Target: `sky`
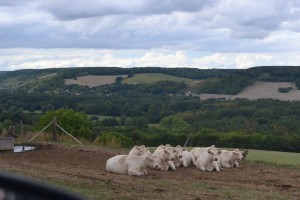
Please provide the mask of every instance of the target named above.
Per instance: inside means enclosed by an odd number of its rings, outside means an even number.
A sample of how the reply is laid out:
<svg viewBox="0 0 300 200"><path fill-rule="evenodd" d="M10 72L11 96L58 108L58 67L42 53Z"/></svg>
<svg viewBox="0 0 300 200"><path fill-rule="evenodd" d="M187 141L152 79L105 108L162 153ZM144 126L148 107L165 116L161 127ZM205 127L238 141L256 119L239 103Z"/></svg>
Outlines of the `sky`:
<svg viewBox="0 0 300 200"><path fill-rule="evenodd" d="M0 71L9 71L23 69L62 68L63 67L188 67L204 69L211 68L234 68L243 69L258 66L270 66L279 65L300 66L300 0L152 0L20 0L0 0Z"/></svg>

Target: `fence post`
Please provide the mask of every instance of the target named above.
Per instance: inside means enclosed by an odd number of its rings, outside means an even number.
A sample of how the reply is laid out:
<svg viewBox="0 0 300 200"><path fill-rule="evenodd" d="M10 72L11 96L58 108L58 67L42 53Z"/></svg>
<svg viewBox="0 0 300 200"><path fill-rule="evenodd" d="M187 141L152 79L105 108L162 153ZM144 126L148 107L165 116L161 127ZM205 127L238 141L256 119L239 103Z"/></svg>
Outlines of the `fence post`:
<svg viewBox="0 0 300 200"><path fill-rule="evenodd" d="M20 120L20 135L23 136L24 132L24 128L22 120Z"/></svg>
<svg viewBox="0 0 300 200"><path fill-rule="evenodd" d="M52 132L53 137L53 141L57 141L58 136L57 133L57 121L56 117L53 117Z"/></svg>
<svg viewBox="0 0 300 200"><path fill-rule="evenodd" d="M186 147L187 143L188 144L190 137L190 135L188 135L187 139L183 147Z"/></svg>

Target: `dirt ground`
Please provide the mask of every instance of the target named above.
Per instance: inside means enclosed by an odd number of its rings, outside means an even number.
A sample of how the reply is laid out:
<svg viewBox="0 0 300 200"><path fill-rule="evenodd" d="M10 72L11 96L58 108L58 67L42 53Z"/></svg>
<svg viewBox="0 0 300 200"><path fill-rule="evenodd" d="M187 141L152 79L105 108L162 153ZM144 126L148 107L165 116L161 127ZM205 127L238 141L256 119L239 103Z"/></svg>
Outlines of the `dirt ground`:
<svg viewBox="0 0 300 200"><path fill-rule="evenodd" d="M174 171L167 171L167 172L152 170L148 170L149 175L141 177L132 177L125 175L109 174L105 169L105 164L107 159L119 153L117 150L114 151L97 147L80 147L61 145L39 145L38 150L19 153L7 152L0 152L0 171L6 170L15 171L20 173L25 172L30 172L33 177L40 178L44 177L48 179L70 180L72 182L83 183L89 187L97 186L100 194L103 194L106 199L273 199L278 195L278 199L300 199L300 170L291 169L286 167L275 167L268 165L250 163L246 161L242 161L239 168L221 170L221 172L203 172L198 170L193 166L186 168L179 168ZM89 197L93 199L102 199L98 197Z"/></svg>

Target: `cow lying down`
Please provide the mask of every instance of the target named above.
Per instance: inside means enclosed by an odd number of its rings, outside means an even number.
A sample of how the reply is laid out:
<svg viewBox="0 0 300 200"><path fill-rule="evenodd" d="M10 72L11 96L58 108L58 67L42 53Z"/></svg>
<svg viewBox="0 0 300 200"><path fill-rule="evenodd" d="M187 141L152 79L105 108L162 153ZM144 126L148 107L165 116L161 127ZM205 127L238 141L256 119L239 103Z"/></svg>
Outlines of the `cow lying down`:
<svg viewBox="0 0 300 200"><path fill-rule="evenodd" d="M236 149L232 151L224 150L222 150L220 155L219 166L222 168L226 168L239 167L239 163L236 161L244 159L243 152L238 149Z"/></svg>
<svg viewBox="0 0 300 200"><path fill-rule="evenodd" d="M174 170L176 169L173 162L174 160L174 150L171 148L173 147L159 146L154 152L152 155L154 156L157 162L161 167L161 170L165 170L166 171L170 169Z"/></svg>
<svg viewBox="0 0 300 200"><path fill-rule="evenodd" d="M143 175L147 175L148 173L146 169L147 168L159 169L160 171L160 166L156 161L153 155L144 155L140 156L130 155L132 156L126 155L117 155L107 160L106 165L106 170L109 172L120 174L136 175L137 176Z"/></svg>
<svg viewBox="0 0 300 200"><path fill-rule="evenodd" d="M198 148L191 152L197 155L196 166L199 170L206 171L214 171L214 170L218 172L220 171L220 163L219 165L220 155L221 151L219 151L214 145L210 147Z"/></svg>

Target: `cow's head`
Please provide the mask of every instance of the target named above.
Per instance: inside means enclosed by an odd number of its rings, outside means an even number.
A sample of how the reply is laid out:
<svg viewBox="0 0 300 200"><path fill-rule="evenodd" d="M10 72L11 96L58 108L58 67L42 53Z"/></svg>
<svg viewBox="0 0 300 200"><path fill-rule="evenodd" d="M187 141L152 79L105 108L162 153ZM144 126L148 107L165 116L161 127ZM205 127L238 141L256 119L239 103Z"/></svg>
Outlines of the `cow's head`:
<svg viewBox="0 0 300 200"><path fill-rule="evenodd" d="M240 160L244 159L244 157L242 153L244 153L238 149L236 149L233 151L233 155L236 159Z"/></svg>
<svg viewBox="0 0 300 200"><path fill-rule="evenodd" d="M219 149L213 148L209 148L207 151L212 161L214 161L218 162L220 157L219 154L220 156L221 151L217 150Z"/></svg>
<svg viewBox="0 0 300 200"><path fill-rule="evenodd" d="M169 147L170 148L165 148L164 151L164 155L166 160L170 161L174 161L174 154L173 149Z"/></svg>
<svg viewBox="0 0 300 200"><path fill-rule="evenodd" d="M150 153L149 148L147 148L143 145L139 146L135 145L130 152L132 154L138 156L151 154L151 151Z"/></svg>
<svg viewBox="0 0 300 200"><path fill-rule="evenodd" d="M152 155L147 155L145 159L146 163L146 164L149 168L156 169L160 170L161 168L161 167L157 162L154 156Z"/></svg>

